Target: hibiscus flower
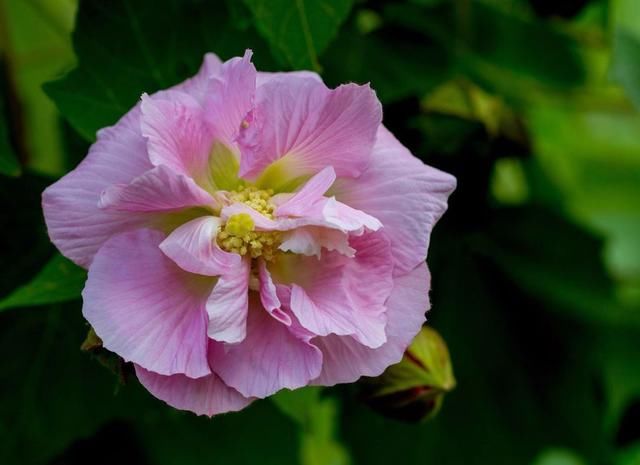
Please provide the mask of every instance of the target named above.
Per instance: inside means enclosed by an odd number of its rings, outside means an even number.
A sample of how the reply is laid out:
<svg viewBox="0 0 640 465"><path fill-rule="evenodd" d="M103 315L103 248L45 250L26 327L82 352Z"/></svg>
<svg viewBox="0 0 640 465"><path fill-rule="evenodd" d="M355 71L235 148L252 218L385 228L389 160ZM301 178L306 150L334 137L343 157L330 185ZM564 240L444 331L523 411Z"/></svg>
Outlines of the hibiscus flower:
<svg viewBox="0 0 640 465"><path fill-rule="evenodd" d="M447 198L456 186L454 177L419 162L382 124L382 108L372 88L349 83L330 90L316 73L257 73L249 53L222 63L214 54L207 54L198 75L172 88L146 96L113 126L101 130L82 164L43 192L43 207L50 238L65 256L89 270L83 294L83 313L107 349L133 363L140 382L154 395L175 407L207 415L236 410L285 388L353 382L362 376L376 376L401 359L404 351L422 326L429 303L430 276L425 262L431 229L447 208Z"/></svg>

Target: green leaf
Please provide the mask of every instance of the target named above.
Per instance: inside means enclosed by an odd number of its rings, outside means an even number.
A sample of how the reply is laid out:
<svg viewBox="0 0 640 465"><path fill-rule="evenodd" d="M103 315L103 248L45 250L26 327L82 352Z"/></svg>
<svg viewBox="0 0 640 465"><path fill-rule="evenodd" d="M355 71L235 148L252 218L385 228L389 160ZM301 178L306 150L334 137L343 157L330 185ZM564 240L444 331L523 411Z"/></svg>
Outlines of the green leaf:
<svg viewBox="0 0 640 465"><path fill-rule="evenodd" d="M57 253L29 283L19 288L5 298L0 301L0 311L15 307L32 306L63 302L79 298L86 279L86 271L71 262Z"/></svg>
<svg viewBox="0 0 640 465"><path fill-rule="evenodd" d="M336 398L322 397L322 387L311 386L293 391L283 390L271 398L271 399L279 409L297 423L300 428L301 441L300 460L302 465L347 465L351 462L348 453L344 447L337 439L337 423L339 408Z"/></svg>
<svg viewBox="0 0 640 465"><path fill-rule="evenodd" d="M288 66L294 69L313 69L317 71L321 69L318 58L336 34L337 30L348 14L352 6L352 0L245 0L246 5L251 9L259 31L268 40L274 55L282 65Z"/></svg>
<svg viewBox="0 0 640 465"><path fill-rule="evenodd" d="M613 18L613 43L611 71L613 78L619 82L625 90L627 95L636 107L640 109L640 8L635 0L612 0Z"/></svg>
<svg viewBox="0 0 640 465"><path fill-rule="evenodd" d="M45 85L45 90L71 125L88 140L94 140L96 131L115 122L136 103L143 92L151 93L179 83L197 71L206 52L215 52L223 59L242 54L246 48L253 48L258 66L271 62L269 52L252 29L239 30L230 18L224 2L211 2L202 0L168 1L159 6L154 2L139 0L116 0L108 3L93 1L81 2L77 18L77 26L72 38L78 59L78 67L62 79Z"/></svg>
<svg viewBox="0 0 640 465"><path fill-rule="evenodd" d="M612 70L613 77L623 86L628 96L637 108L640 109L640 37L629 32L621 27L615 30L614 41L614 48Z"/></svg>
<svg viewBox="0 0 640 465"><path fill-rule="evenodd" d="M628 104L617 101L606 106L582 105L577 102L572 105L532 105L527 114L528 125L536 152L529 178L532 196L535 200L569 215L572 219L607 238L603 254L606 266L615 282L620 300L628 305L640 306L640 243L637 239L640 234L640 217L637 200L640 195L640 139L636 136L640 130L640 117ZM545 185L536 186L541 179ZM549 196L549 191L555 191L555 195Z"/></svg>

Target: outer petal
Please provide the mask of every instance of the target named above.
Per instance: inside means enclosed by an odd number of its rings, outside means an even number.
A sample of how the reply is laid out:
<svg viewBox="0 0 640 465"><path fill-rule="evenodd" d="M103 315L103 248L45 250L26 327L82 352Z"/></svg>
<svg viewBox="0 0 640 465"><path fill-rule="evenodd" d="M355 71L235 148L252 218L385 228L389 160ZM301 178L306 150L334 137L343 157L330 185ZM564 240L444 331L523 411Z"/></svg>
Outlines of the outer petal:
<svg viewBox="0 0 640 465"><path fill-rule="evenodd" d="M141 225L148 221L148 216L102 210L97 207L101 191L113 184L128 184L131 180L152 168L147 156L146 143L139 130L140 110L137 105L115 125L98 132L97 141L91 147L88 154L79 166L44 191L42 204L49 235L52 241L64 255L83 267L88 267L91 263L94 255L106 240L112 235Z"/></svg>
<svg viewBox="0 0 640 465"><path fill-rule="evenodd" d="M250 259L244 257L237 266L232 268L225 274L219 278L217 283L207 301L207 312L209 316L208 335L217 341L231 343L238 343L245 339L247 320L250 271Z"/></svg>
<svg viewBox="0 0 640 465"><path fill-rule="evenodd" d="M190 221L175 229L159 246L163 252L184 270L193 273L210 276L218 276L229 272L241 266L241 257L237 254L230 253L220 249L215 240L221 221L218 217L204 216Z"/></svg>
<svg viewBox="0 0 640 465"><path fill-rule="evenodd" d="M154 212L173 211L191 207L214 207L216 203L210 194L201 188L189 177L175 173L165 166L160 165L136 178L129 184L116 184L109 187L101 194L99 206L110 210L136 212Z"/></svg>
<svg viewBox="0 0 640 465"><path fill-rule="evenodd" d="M308 257L302 258L297 265L307 274L302 280L301 284L292 284L290 308L304 328L317 335L324 336L331 334L354 336L360 343L373 348L381 346L386 340L385 332L386 318L384 305L392 289L392 268L388 242L381 234L371 234L353 238L352 244L356 250L355 258L350 259L336 253L329 253L321 261Z"/></svg>
<svg viewBox="0 0 640 465"><path fill-rule="evenodd" d="M455 188L456 182L454 177L424 164L416 158L385 128L381 126L378 132L378 137L373 150L373 160L364 174L357 179L339 179L334 185L332 190L338 199L353 208L364 211L381 221L384 227L384 231L390 240L397 274L402 274L414 268L426 258L431 230L447 208L447 198Z"/></svg>
<svg viewBox="0 0 640 465"><path fill-rule="evenodd" d="M379 376L388 366L400 361L405 351L425 321L425 313L429 307L428 293L430 286L430 276L426 264L422 263L406 275L395 278L393 290L386 304L388 321L386 329L387 342L376 350L365 347L350 337L330 336L313 339L314 344L318 345L323 352L324 360L322 373L312 384L329 385L354 382L362 376Z"/></svg>
<svg viewBox="0 0 640 465"><path fill-rule="evenodd" d="M203 103L208 92L211 79L217 77L221 72L222 66L222 62L216 54L212 53L206 53L203 58L203 62L197 74L183 82L173 87L174 90L178 90L186 93L190 95L199 102Z"/></svg>
<svg viewBox="0 0 640 465"><path fill-rule="evenodd" d="M252 298L248 321L247 336L243 342L225 347L219 347L211 361L215 371L227 385L233 387L246 397L255 397L264 398L283 388L294 389L302 387L319 375L322 363L322 354L308 339L312 336L302 331L294 331L269 315L261 306L257 299Z"/></svg>
<svg viewBox="0 0 640 465"><path fill-rule="evenodd" d="M240 129L241 125L252 108L256 84L256 70L251 61L252 52L248 49L242 58L238 57L230 59L222 65L219 75L210 81L205 103L207 119L214 129L215 138L228 146L233 146Z"/></svg>
<svg viewBox="0 0 640 465"><path fill-rule="evenodd" d="M189 378L180 374L165 376L146 370L138 365L135 365L136 374L142 385L156 397L177 409L188 410L200 415L210 416L227 412L240 410L250 404L251 400L244 397L235 390L225 385L219 377L213 374L196 379Z"/></svg>
<svg viewBox="0 0 640 465"><path fill-rule="evenodd" d="M276 79L280 79L289 77L306 78L310 78L322 83L322 79L317 73L310 71L294 71L290 72L258 72L256 79L256 87L259 87L267 83L272 80Z"/></svg>
<svg viewBox="0 0 640 465"><path fill-rule="evenodd" d="M205 171L213 141L213 135L210 127L205 120L204 112L201 106L194 98L187 94L179 91L171 90L157 93L152 96L142 95L142 107L141 132L148 140L148 151L151 162L155 165L165 165L175 172L195 178L198 173Z"/></svg>
<svg viewBox="0 0 640 465"><path fill-rule="evenodd" d="M141 229L120 234L107 241L96 255L90 268L86 285L83 291L83 314L93 327L106 348L135 363L160 374L168 375L180 373L192 378L201 377L211 373L207 358L206 318L205 301L212 284L211 280L188 274L179 268L159 250L158 246L164 235L156 231Z"/></svg>
<svg viewBox="0 0 640 465"><path fill-rule="evenodd" d="M381 121L382 113L380 104L370 87L347 84L331 90L315 79L290 76L284 76L268 81L257 89L255 109L247 128L241 132L240 142L242 151L240 175L247 178L255 178L272 163L282 158L279 166L290 179L301 175L312 174L329 165L334 166L338 176L358 176L369 163L371 149L375 140L375 133Z"/></svg>

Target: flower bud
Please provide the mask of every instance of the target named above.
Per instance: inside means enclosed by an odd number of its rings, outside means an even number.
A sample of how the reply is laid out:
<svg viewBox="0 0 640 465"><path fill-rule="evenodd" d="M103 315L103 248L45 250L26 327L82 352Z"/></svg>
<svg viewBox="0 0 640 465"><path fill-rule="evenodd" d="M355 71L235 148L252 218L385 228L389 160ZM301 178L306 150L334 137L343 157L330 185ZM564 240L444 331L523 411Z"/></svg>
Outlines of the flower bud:
<svg viewBox="0 0 640 465"><path fill-rule="evenodd" d="M447 347L443 339L434 329L424 326L404 354L403 359L398 363L389 367L382 375L376 378L370 378L363 382L363 399L373 409L386 416L403 421L412 422L422 421L435 416L442 404L445 393L455 388L455 380Z"/></svg>

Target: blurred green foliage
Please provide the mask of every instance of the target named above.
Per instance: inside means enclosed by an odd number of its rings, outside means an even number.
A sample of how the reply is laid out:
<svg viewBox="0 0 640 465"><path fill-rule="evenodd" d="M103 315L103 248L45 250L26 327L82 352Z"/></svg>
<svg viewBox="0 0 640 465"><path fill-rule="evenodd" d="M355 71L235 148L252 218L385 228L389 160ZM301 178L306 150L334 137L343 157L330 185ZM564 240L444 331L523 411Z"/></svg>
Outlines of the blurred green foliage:
<svg viewBox="0 0 640 465"><path fill-rule="evenodd" d="M286 464L588 465L634 465L640 463L640 25L638 0L361 0L229 1L181 0L81 0L77 13L74 1L0 0L0 207L0 309L0 463L5 464ZM331 86L346 81L371 82L384 104L384 122L420 159L457 176L459 186L432 238L429 261L433 276L431 322L449 345L457 383L438 416L425 424L407 425L380 416L361 403L356 385L283 392L240 413L207 419L172 410L150 396L130 377L124 385L91 354L79 349L88 329L81 316L79 298L84 272L60 257L49 243L40 210L40 191L81 159L98 129L115 122L142 94L175 84L196 71L205 52L212 51L225 58L240 54L251 47L259 70L315 68ZM62 75L76 60L78 67Z"/></svg>

